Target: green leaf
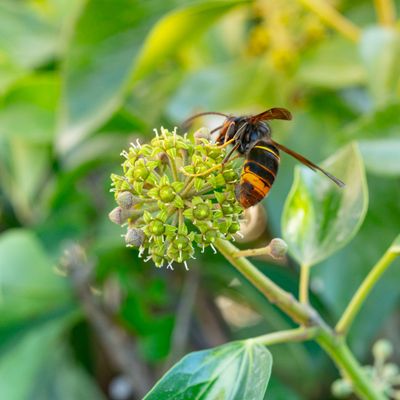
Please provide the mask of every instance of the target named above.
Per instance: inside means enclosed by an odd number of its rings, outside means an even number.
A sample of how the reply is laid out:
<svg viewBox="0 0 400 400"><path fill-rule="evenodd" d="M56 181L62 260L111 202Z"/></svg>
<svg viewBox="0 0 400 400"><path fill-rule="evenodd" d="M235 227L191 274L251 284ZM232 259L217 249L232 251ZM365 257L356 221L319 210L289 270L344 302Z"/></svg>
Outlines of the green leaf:
<svg viewBox="0 0 400 400"><path fill-rule="evenodd" d="M341 189L323 175L302 167L297 167L293 185L285 204L282 220L282 227L284 239L288 244L290 252L299 263L313 265L323 260L349 242L361 226L367 209L368 199L367 186L363 163L358 149L355 144L350 144L332 156L322 164L323 168L335 175L346 183L346 187Z"/></svg>
<svg viewBox="0 0 400 400"><path fill-rule="evenodd" d="M64 341L65 330L70 327L73 317L69 316L49 322L32 330L21 337L15 338L6 349L2 349L0 360L0 391L3 398L17 400L33 399L54 400L65 400L74 399L78 400L91 399L104 399L103 395L86 373L71 360L70 353L66 347Z"/></svg>
<svg viewBox="0 0 400 400"><path fill-rule="evenodd" d="M45 211L43 203L39 200L45 197L46 185L50 184L49 173L51 162L51 146L53 142L55 130L55 115L59 92L59 81L53 76L42 75L23 79L10 90L4 98L0 113L0 178L3 184L3 190L8 197L20 221L31 224L39 215Z"/></svg>
<svg viewBox="0 0 400 400"><path fill-rule="evenodd" d="M11 139L15 137L23 138L23 140L35 143L52 144L54 138L56 119L55 121L56 105L58 101L60 88L59 79L52 75L37 75L22 80L9 91L3 100L0 110L0 137Z"/></svg>
<svg viewBox="0 0 400 400"><path fill-rule="evenodd" d="M137 63L134 74L134 79L141 79L150 72L154 71L160 64L162 59L175 52L181 46L187 43L197 35L205 30L223 15L237 5L249 3L249 0L210 0L182 7L169 13L156 24L148 36L145 42Z"/></svg>
<svg viewBox="0 0 400 400"><path fill-rule="evenodd" d="M399 93L400 87L400 34L397 30L384 27L373 27L364 30L360 43L360 53L366 69L368 77L368 82L370 91L377 105L381 106Z"/></svg>
<svg viewBox="0 0 400 400"><path fill-rule="evenodd" d="M22 320L55 310L70 303L71 299L69 288L65 279L55 273L52 262L48 258L34 234L27 230L20 229L8 231L0 236L0 326L13 322Z"/></svg>
<svg viewBox="0 0 400 400"><path fill-rule="evenodd" d="M133 63L137 56L145 38L151 27L161 15L172 8L178 1L168 1L160 2L156 0L141 1L137 0L126 0L104 1L88 0L77 21L73 35L66 54L63 98L61 104L61 116L60 149L65 151L75 144L93 128L105 121L115 110L119 105L127 87L132 70Z"/></svg>
<svg viewBox="0 0 400 400"><path fill-rule="evenodd" d="M272 368L272 357L269 351L263 346L254 344L250 340L229 343L213 349L201 351L189 354L168 371L147 395L144 400L169 399L179 400L190 399L222 399L226 400L243 399L262 400L266 391Z"/></svg>
<svg viewBox="0 0 400 400"><path fill-rule="evenodd" d="M358 140L361 152L367 171L378 175L387 176L398 176L400 173L400 164L398 161L398 154L400 154L400 144L398 128L400 123L400 102L394 102L385 107L368 114L361 117L346 127L345 132L345 136Z"/></svg>
<svg viewBox="0 0 400 400"><path fill-rule="evenodd" d="M301 83L314 86L336 89L360 84L365 82L366 75L365 71L357 56L357 52L353 43L343 38L337 36L327 41L322 41L321 45L311 50L303 59L297 73L297 77Z"/></svg>
<svg viewBox="0 0 400 400"><path fill-rule="evenodd" d="M57 29L31 8L23 3L3 0L0 5L0 92L4 90L15 81L22 76L27 74L31 69L50 59L56 50L57 42Z"/></svg>
<svg viewBox="0 0 400 400"><path fill-rule="evenodd" d="M359 144L360 149L367 171L378 175L395 176L400 176L400 164L399 160L400 148L400 139L384 139L360 141Z"/></svg>

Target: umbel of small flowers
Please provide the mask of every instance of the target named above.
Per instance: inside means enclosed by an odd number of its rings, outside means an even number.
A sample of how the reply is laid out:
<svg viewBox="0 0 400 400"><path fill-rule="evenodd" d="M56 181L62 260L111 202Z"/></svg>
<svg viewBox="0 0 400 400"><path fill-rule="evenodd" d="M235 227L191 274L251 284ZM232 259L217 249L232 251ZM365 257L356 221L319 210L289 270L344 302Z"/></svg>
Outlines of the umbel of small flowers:
<svg viewBox="0 0 400 400"><path fill-rule="evenodd" d="M400 367L389 360L393 355L394 351L392 343L385 339L379 339L373 346L372 350L374 361L373 365L367 365L363 366L364 371L377 389L383 394L391 399L400 400ZM339 379L334 382L332 386L332 391L335 397L340 398L348 398L353 392L352 384L346 379Z"/></svg>
<svg viewBox="0 0 400 400"><path fill-rule="evenodd" d="M239 219L243 210L237 201L234 192L235 186L239 179L238 169L232 161L202 176L194 177L189 175L200 173L220 164L226 154L225 148L211 143L209 131L203 128L195 133L192 139L186 135L177 135L176 129L172 132L162 128L160 133L155 130L155 136L148 144L132 143L128 150L121 153L124 158L121 174L111 174L113 190L118 206L108 214L112 222L128 227L125 236L126 246L139 248L139 256L145 255L145 261L152 260L157 267L167 266L172 269L173 263L182 263L188 270L187 261L194 256L196 246L203 250L209 246L215 251L213 244L217 238L233 239L233 235L239 232L240 226Z"/></svg>

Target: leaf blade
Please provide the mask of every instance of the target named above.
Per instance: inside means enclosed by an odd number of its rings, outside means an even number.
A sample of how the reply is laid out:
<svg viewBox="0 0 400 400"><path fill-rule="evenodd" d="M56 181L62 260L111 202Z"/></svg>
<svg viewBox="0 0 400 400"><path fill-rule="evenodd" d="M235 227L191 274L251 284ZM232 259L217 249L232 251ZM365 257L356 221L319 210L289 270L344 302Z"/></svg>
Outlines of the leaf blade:
<svg viewBox="0 0 400 400"><path fill-rule="evenodd" d="M263 399L271 373L272 363L272 356L266 348L258 344L254 344L250 341L232 342L216 348L197 352L189 354L168 371L146 396L144 400L166 399L170 398L179 399L194 398L205 399L225 398L223 399L250 398L254 400Z"/></svg>
<svg viewBox="0 0 400 400"><path fill-rule="evenodd" d="M363 164L358 147L354 144L350 144L327 160L322 164L324 168L343 179L347 185L344 189L337 189L329 180L304 168L297 167L294 182L285 204L282 221L283 236L289 246L289 251L299 263L313 265L323 260L346 244L356 233L360 227L367 211L368 197L365 173Z"/></svg>

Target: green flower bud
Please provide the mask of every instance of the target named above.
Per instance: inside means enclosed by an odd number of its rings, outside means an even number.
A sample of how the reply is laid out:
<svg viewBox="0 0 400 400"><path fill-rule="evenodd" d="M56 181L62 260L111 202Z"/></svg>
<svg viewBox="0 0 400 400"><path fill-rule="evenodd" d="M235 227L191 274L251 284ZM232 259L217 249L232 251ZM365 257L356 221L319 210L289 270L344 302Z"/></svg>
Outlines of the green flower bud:
<svg viewBox="0 0 400 400"><path fill-rule="evenodd" d="M225 181L225 182L229 184L230 183L236 182L238 179L238 174L233 170L227 170L229 171L224 171L222 174Z"/></svg>
<svg viewBox="0 0 400 400"><path fill-rule="evenodd" d="M391 356L393 353L393 346L389 341L384 339L379 339L373 346L372 351L375 358L376 359L380 359L384 360Z"/></svg>
<svg viewBox="0 0 400 400"><path fill-rule="evenodd" d="M161 187L158 194L161 201L168 203L172 202L175 198L176 194L174 189L170 186L166 185L162 187Z"/></svg>
<svg viewBox="0 0 400 400"><path fill-rule="evenodd" d="M121 153L125 159L122 165L123 174L119 175L113 174L112 178L116 200L119 206L110 213L110 220L120 224L129 222L129 229L125 237L128 246L140 246L139 255L145 254L145 260L152 260L158 267L165 266L172 269L172 263L183 263L187 268L187 261L194 256L194 243L203 249L212 245L218 237L229 239L240 229L239 219L242 209L235 198L234 187L237 182L238 174L230 160L223 168L220 163L226 156L227 148L215 145L209 142L209 131L203 130L196 132L194 141L162 128L151 141L151 145L147 144L132 144L129 150ZM192 177L187 175L207 171L211 168L210 172L201 177Z"/></svg>
<svg viewBox="0 0 400 400"><path fill-rule="evenodd" d="M228 231L230 234L234 234L238 232L239 230L240 232L240 223L238 222L234 222L232 223L231 223L228 229Z"/></svg>
<svg viewBox="0 0 400 400"><path fill-rule="evenodd" d="M346 398L352 394L353 390L351 384L347 381L342 379L338 379L340 380L337 380L333 383L331 388L332 392L333 395L338 398Z"/></svg>
<svg viewBox="0 0 400 400"><path fill-rule="evenodd" d="M165 230L165 227L163 222L159 220L153 220L149 225L149 230L151 233L152 234L156 236L159 236L163 234Z"/></svg>
<svg viewBox="0 0 400 400"><path fill-rule="evenodd" d="M193 211L193 215L196 219L201 220L203 220L209 217L211 212L211 211L208 205L204 204L200 204L196 206L195 206Z"/></svg>
<svg viewBox="0 0 400 400"><path fill-rule="evenodd" d="M382 373L382 378L387 381L399 376L399 380L400 378L400 369L396 364L392 363L387 363L389 364L384 365Z"/></svg>
<svg viewBox="0 0 400 400"><path fill-rule="evenodd" d="M134 180L144 181L149 175L149 172L145 166L139 166L135 168L133 172L133 176Z"/></svg>

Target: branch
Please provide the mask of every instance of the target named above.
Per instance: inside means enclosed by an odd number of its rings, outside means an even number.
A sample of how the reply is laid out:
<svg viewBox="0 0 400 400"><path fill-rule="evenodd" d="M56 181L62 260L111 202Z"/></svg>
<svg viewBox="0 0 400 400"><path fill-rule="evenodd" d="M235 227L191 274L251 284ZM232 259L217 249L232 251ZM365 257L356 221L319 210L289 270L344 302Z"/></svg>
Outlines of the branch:
<svg viewBox="0 0 400 400"><path fill-rule="evenodd" d="M93 295L90 289L92 266L86 261L82 248L76 245L72 247L66 252L66 256L63 263L63 267L69 272L71 280L85 314L93 327L110 359L115 367L131 380L133 389L138 397L142 398L149 391L152 386L148 372L137 357L135 346L130 337L113 321Z"/></svg>
<svg viewBox="0 0 400 400"><path fill-rule="evenodd" d="M391 0L374 0L375 7L378 18L380 24L386 26L394 26L396 21L396 12L394 2Z"/></svg>
<svg viewBox="0 0 400 400"><path fill-rule="evenodd" d="M304 328L302 327L300 328L280 331L256 337L249 339L253 342L267 346L283 343L290 342L300 342L310 340L316 337L319 332L320 328L316 327Z"/></svg>
<svg viewBox="0 0 400 400"><path fill-rule="evenodd" d="M343 35L349 39L354 42L358 42L359 38L361 34L361 30L348 19L341 14L333 7L326 1L320 0L299 0L304 6L317 15L328 25L335 29Z"/></svg>
<svg viewBox="0 0 400 400"><path fill-rule="evenodd" d="M215 243L216 247L235 268L240 272L256 287L268 298L271 303L275 303L278 307L292 317L293 320L303 325L307 326L322 322L321 320L316 312L311 308L298 302L291 293L287 292L277 285L266 276L259 271L253 264L243 257L236 257L237 252L239 251L236 247L226 240L218 239Z"/></svg>
<svg viewBox="0 0 400 400"><path fill-rule="evenodd" d="M347 333L352 323L366 299L382 275L390 265L400 254L400 235L399 235L382 257L371 270L360 286L351 300L335 328L336 332L343 334Z"/></svg>

